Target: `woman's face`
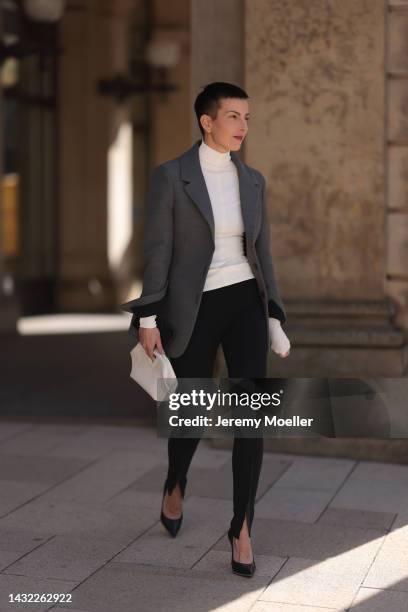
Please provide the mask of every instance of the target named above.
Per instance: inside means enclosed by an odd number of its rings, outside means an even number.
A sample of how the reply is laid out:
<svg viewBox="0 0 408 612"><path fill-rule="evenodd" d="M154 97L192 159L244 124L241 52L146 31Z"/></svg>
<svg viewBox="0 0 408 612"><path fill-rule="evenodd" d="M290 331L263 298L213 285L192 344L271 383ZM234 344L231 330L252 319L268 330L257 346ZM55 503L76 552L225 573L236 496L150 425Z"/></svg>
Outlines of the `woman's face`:
<svg viewBox="0 0 408 612"><path fill-rule="evenodd" d="M220 100L220 106L218 109L216 119L212 119L209 115L201 115L200 122L204 129L204 142L220 152L233 151L239 150L246 135L248 130L249 112L249 107L248 100L236 98L226 98Z"/></svg>

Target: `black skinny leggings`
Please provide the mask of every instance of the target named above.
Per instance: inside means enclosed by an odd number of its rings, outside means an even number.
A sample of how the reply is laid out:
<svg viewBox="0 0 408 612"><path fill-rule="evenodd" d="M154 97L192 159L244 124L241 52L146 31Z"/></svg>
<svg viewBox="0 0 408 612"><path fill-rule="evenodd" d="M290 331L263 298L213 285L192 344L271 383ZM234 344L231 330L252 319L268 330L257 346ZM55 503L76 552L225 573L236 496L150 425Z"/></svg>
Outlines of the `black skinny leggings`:
<svg viewBox="0 0 408 612"><path fill-rule="evenodd" d="M265 316L256 280L250 279L245 281L203 292L195 326L187 348L181 356L169 359L178 378L212 378L218 345L222 346L230 378L263 378L267 376L268 337L265 322ZM249 535L253 520L255 499L263 457L263 438L250 438L234 437L232 460L233 484L233 517L231 521L231 530L234 536L238 538L246 515ZM195 451L201 438L186 438L168 437L168 461L167 489L170 495L178 481L184 497L188 470Z"/></svg>

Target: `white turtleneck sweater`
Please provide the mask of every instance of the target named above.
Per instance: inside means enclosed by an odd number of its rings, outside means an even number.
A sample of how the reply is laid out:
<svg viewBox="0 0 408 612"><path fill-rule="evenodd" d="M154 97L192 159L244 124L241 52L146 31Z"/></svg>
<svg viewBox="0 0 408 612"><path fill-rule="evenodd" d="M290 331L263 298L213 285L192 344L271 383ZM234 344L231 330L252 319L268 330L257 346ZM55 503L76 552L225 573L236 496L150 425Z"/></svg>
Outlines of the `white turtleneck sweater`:
<svg viewBox="0 0 408 612"><path fill-rule="evenodd" d="M253 278L255 278L244 252L244 244L243 240L244 228L242 216L237 168L231 158L230 151L222 153L212 148L202 141L199 150L200 165L203 173L212 208L215 227L214 237L215 248L204 286L203 291L207 291Z"/></svg>
<svg viewBox="0 0 408 612"><path fill-rule="evenodd" d="M203 291L207 291L247 280L255 277L244 253L244 243L243 239L244 227L242 216L237 168L231 158L230 151L221 153L206 144L203 139L199 147L199 159L210 200L213 213L215 230L214 234L215 248L204 286ZM278 352L283 352L287 350L289 341L285 342L281 334L287 339L277 319L270 318L270 325L272 348ZM156 314L146 317L140 317L140 327L152 328L156 327Z"/></svg>

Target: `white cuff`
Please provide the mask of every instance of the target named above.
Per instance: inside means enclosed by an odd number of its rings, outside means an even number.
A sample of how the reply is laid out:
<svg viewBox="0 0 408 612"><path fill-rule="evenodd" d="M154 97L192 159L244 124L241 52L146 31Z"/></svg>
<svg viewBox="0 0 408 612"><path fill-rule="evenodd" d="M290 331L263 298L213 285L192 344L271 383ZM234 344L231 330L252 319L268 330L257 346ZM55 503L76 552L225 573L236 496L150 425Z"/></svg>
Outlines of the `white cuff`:
<svg viewBox="0 0 408 612"><path fill-rule="evenodd" d="M151 329L157 327L156 320L156 315L150 315L152 316L144 317L140 317L139 324L140 322L140 327L144 328L148 328Z"/></svg>
<svg viewBox="0 0 408 612"><path fill-rule="evenodd" d="M290 348L290 342L288 338L282 328L279 320L271 317L269 319L269 326L270 336L271 348L275 353L280 354L285 354Z"/></svg>

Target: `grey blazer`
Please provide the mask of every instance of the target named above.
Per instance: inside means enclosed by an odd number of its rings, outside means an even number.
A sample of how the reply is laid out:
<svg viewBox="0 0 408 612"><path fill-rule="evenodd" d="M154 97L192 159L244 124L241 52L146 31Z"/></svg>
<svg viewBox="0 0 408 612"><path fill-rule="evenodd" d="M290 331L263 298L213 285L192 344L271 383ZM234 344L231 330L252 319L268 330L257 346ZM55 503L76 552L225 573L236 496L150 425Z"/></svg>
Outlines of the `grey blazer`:
<svg viewBox="0 0 408 612"><path fill-rule="evenodd" d="M169 357L178 357L185 351L195 324L207 274L215 247L214 238L214 221L211 204L199 159L200 139L188 150L181 155L154 168L150 178L147 211L144 235L144 259L143 288L140 297L120 305L122 310L132 313L129 334L138 339L139 317L156 314L164 350ZM264 307L266 328L269 335L268 317L272 316L284 323L286 319L285 310L277 286L270 250L270 236L266 200L265 180L262 174L241 161L235 152L231 151L231 158L237 167L244 228L244 251L257 282Z"/></svg>

